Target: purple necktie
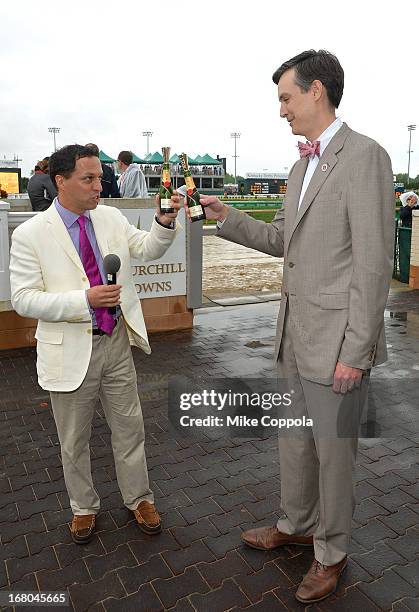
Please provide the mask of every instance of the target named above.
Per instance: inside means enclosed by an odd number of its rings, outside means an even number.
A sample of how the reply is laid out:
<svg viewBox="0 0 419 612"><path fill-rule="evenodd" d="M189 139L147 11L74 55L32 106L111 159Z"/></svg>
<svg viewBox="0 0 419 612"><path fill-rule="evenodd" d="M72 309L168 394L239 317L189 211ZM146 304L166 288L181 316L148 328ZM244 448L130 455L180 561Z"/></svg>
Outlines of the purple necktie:
<svg viewBox="0 0 419 612"><path fill-rule="evenodd" d="M103 283L101 276L93 250L87 234L85 225L87 217L81 215L77 220L80 227L80 243L81 259L91 287L104 284ZM94 308L98 328L105 332L106 334L111 335L115 325L114 317L109 313L108 308L104 307Z"/></svg>

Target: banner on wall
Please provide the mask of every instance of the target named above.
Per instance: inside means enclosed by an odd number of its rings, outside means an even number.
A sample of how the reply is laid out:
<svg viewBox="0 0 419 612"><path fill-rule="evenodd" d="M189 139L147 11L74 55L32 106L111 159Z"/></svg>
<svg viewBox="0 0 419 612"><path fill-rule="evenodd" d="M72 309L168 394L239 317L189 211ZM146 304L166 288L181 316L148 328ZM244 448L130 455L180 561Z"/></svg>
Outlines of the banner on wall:
<svg viewBox="0 0 419 612"><path fill-rule="evenodd" d="M163 297L186 295L186 257L185 232L181 231L177 235L175 240L161 259L145 262L132 259L132 265L133 277L137 293L140 299L146 298ZM142 230L149 231L155 216L155 209L121 209L121 211L131 224ZM178 221L185 228L184 210L182 209L178 216Z"/></svg>

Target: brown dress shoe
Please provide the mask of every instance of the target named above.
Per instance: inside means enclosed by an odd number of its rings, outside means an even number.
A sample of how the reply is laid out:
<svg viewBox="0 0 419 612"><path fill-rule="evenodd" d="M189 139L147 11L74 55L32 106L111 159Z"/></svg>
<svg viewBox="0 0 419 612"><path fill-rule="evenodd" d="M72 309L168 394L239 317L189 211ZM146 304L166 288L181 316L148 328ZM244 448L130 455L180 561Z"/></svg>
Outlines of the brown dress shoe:
<svg viewBox="0 0 419 612"><path fill-rule="evenodd" d="M153 504L149 502L144 500L139 504L137 508L134 512L135 517L140 528L143 532L149 535L160 533L162 528L161 525L161 520L158 512Z"/></svg>
<svg viewBox="0 0 419 612"><path fill-rule="evenodd" d="M70 528L71 536L74 542L78 544L86 544L91 541L94 534L95 528L95 514L89 515L74 515Z"/></svg>
<svg viewBox="0 0 419 612"><path fill-rule="evenodd" d="M310 569L299 586L295 596L298 601L305 604L308 604L320 601L328 597L336 590L339 579L347 564L347 556L341 562L331 566L322 565L315 558Z"/></svg>
<svg viewBox="0 0 419 612"><path fill-rule="evenodd" d="M289 535L281 532L274 526L272 527L265 527L257 528L246 531L241 534L241 538L243 542L254 549L263 550L272 550L284 545L313 546L313 536L303 536Z"/></svg>

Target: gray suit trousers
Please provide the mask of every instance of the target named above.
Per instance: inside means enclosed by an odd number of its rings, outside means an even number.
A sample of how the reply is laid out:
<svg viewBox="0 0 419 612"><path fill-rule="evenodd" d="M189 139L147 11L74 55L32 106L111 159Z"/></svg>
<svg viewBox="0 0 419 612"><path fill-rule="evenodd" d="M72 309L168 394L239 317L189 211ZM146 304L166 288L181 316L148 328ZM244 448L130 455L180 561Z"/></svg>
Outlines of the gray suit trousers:
<svg viewBox="0 0 419 612"><path fill-rule="evenodd" d="M59 437L65 482L70 500L70 504L74 514L98 514L100 501L92 480L89 442L91 435L91 425L97 402L100 398L111 433L111 440L118 483L125 505L132 510L136 509L139 503L144 500L153 502L153 495L149 487L149 483L144 446L144 428L141 408L137 390L137 378L125 325L121 317L111 337L105 336L93 336L92 354L86 376L81 386L77 390L70 392L50 392L54 417Z"/></svg>
<svg viewBox="0 0 419 612"><path fill-rule="evenodd" d="M287 311L278 364L280 379L287 379L287 386L292 389L292 404L286 417L313 419L313 428L295 428L279 434L279 445L281 480L281 502L283 517L278 520L277 526L280 531L288 534L313 535L314 539L315 558L322 564L333 565L342 560L348 553L352 518L355 506L353 474L358 444L358 432L360 420L367 393L369 376L365 376L360 387L345 395L336 394L330 386L308 381L300 376L294 354L292 339L293 330Z"/></svg>

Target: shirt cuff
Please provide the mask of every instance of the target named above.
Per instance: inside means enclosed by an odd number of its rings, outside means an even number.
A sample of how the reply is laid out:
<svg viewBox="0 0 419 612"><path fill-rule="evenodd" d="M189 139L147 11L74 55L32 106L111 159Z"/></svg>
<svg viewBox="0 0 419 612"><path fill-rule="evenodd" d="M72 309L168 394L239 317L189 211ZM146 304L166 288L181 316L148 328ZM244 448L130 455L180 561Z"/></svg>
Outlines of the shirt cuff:
<svg viewBox="0 0 419 612"><path fill-rule="evenodd" d="M167 229L171 229L174 230L175 228L175 220L171 221L170 225L165 225L160 222L156 214L155 219L155 221L161 226Z"/></svg>
<svg viewBox="0 0 419 612"><path fill-rule="evenodd" d="M86 302L91 315L93 315L94 311L94 308L92 308L89 302L87 292L89 290L86 290L85 293Z"/></svg>
<svg viewBox="0 0 419 612"><path fill-rule="evenodd" d="M226 218L220 221L217 221L217 228L220 229L221 229L226 220Z"/></svg>

